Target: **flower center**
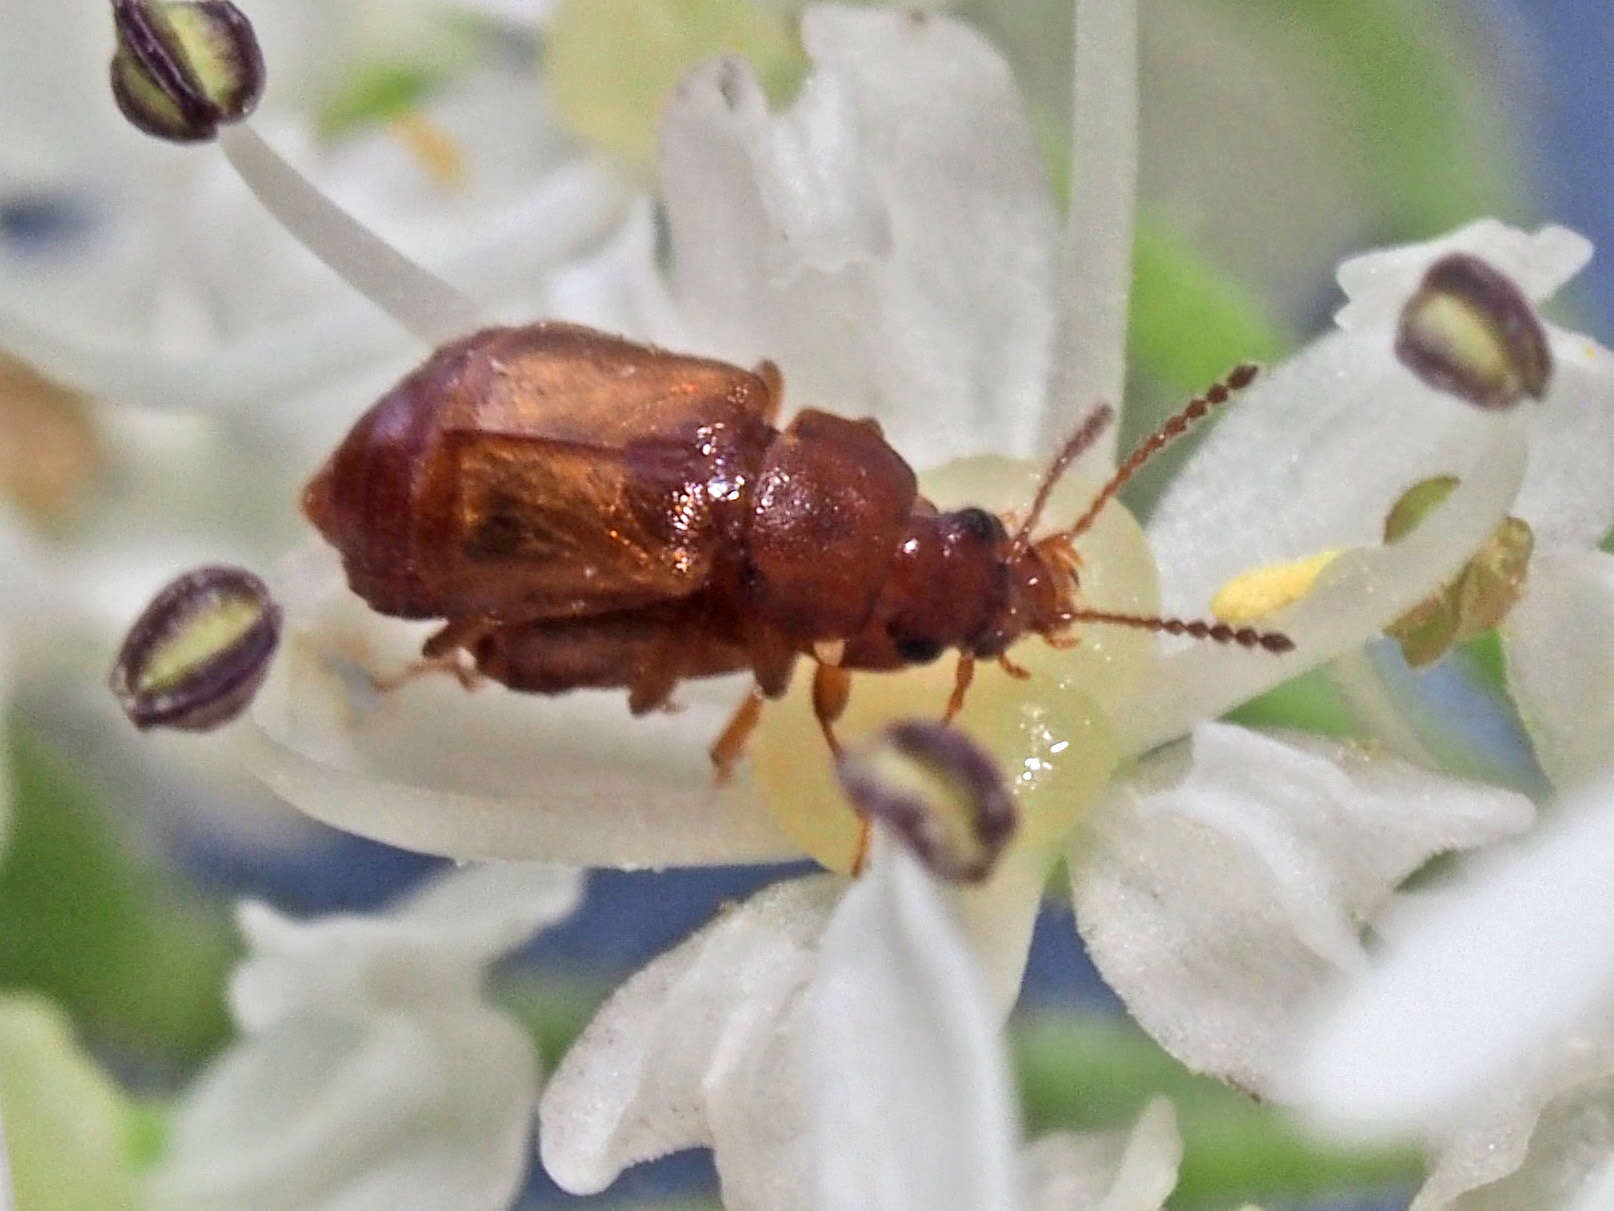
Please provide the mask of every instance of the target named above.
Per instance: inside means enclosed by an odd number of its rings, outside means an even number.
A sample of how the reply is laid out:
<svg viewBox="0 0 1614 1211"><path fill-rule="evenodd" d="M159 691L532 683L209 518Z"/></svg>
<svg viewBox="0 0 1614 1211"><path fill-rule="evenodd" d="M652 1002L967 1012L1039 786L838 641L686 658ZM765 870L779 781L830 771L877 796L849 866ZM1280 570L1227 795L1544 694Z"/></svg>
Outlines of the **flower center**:
<svg viewBox="0 0 1614 1211"><path fill-rule="evenodd" d="M1057 844L1104 789L1120 756L1109 713L1150 661L1153 637L1135 630L1093 625L1077 629L1078 646L1059 652L1032 636L1013 648L1010 658L1031 674L1022 681L993 666L981 666L956 723L992 755L1015 796L1022 820L1013 847ZM859 849L859 821L840 788L813 713L808 670L803 667L783 701L769 705L751 747L752 768L762 797L790 837L825 868L849 872ZM1081 602L1117 612L1153 613L1158 605L1155 565L1140 528L1125 508L1111 504L1079 542ZM937 662L898 672L855 675L848 707L835 729L850 748L899 719L940 717L953 683L953 660L946 656ZM922 491L946 509L969 503L999 512L1025 507L1035 489L1040 468L998 457L961 460L922 477ZM1047 510L1051 526L1078 515L1095 494L1096 485L1074 480L1059 485Z"/></svg>

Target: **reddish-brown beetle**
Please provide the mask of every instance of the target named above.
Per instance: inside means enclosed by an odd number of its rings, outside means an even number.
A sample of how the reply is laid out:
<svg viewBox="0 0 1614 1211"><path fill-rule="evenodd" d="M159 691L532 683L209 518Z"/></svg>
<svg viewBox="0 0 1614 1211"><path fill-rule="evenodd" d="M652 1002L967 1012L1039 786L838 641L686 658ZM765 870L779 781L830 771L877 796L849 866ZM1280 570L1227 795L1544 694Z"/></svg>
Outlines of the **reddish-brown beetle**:
<svg viewBox="0 0 1614 1211"><path fill-rule="evenodd" d="M1032 538L1052 485L1112 418L1107 406L1093 411L1053 462L1023 523L1011 534L1001 519L977 507L942 513L918 493L914 472L884 441L877 423L803 409L782 432L774 426L783 384L771 363L750 372L724 363L665 352L580 327L544 323L483 331L442 347L363 416L304 492L304 512L342 555L351 588L382 614L446 621L423 648L427 660L452 661L464 649L482 673L516 690L553 694L583 687L625 687L634 714L654 709L685 679L750 670L756 686L711 752L722 773L736 760L764 699L784 693L798 655L815 658L814 707L829 743L855 670L891 670L960 653L948 718L960 708L977 658L997 659L1028 633L1061 644L1079 620L1137 626L1279 651L1291 646L1284 636L1195 621L1111 614L1077 608L1074 540L1144 460L1255 375L1243 365L1144 442L1071 528Z"/></svg>

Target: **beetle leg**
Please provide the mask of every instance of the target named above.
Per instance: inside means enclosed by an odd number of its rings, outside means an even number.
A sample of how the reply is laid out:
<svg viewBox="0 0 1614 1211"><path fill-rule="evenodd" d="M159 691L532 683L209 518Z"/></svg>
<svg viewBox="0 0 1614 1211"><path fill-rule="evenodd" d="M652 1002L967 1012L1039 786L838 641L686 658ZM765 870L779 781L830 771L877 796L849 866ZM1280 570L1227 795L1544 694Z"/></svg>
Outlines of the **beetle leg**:
<svg viewBox="0 0 1614 1211"><path fill-rule="evenodd" d="M764 699L761 689L754 684L708 752L716 770L716 781L719 786L728 782L749 737L759 722Z"/></svg>
<svg viewBox="0 0 1614 1211"><path fill-rule="evenodd" d="M369 680L377 693L390 693L421 677L439 673L446 673L455 677L466 690L474 690L483 683L484 677L478 670L463 663L456 652L451 651L446 654L431 656L412 662L399 671L389 675L370 674Z"/></svg>
<svg viewBox="0 0 1614 1211"><path fill-rule="evenodd" d="M1080 638L1071 634L1044 634L1042 637L1049 646L1059 651L1069 650L1080 646L1081 642Z"/></svg>
<svg viewBox="0 0 1614 1211"><path fill-rule="evenodd" d="M949 724L956 716L964 704L966 696L974 678L975 661L972 656L961 653L955 666L955 678L954 685L943 713L942 724Z"/></svg>
<svg viewBox="0 0 1614 1211"><path fill-rule="evenodd" d="M485 635L496 629L496 624L482 618L462 618L449 621L440 629L427 638L422 647L422 658L389 675L371 675L370 680L377 691L383 693L391 692L420 677L437 673L447 673L454 676L466 690L476 689L485 678L476 668L467 666L458 655L461 649L468 650Z"/></svg>
<svg viewBox="0 0 1614 1211"><path fill-rule="evenodd" d="M1009 660L1005 654L1000 654L997 658L997 662L1000 668L1006 673L1017 680L1028 680L1031 675L1029 671Z"/></svg>
<svg viewBox="0 0 1614 1211"><path fill-rule="evenodd" d="M757 364L753 371L764 383L767 389L767 401L760 417L770 425L774 425L777 421L782 405L784 385L781 369L772 360L763 360Z"/></svg>
<svg viewBox="0 0 1614 1211"><path fill-rule="evenodd" d="M629 712L637 717L654 709L666 707L670 696L683 678L683 667L680 657L690 638L670 629L655 645L629 684Z"/></svg>
<svg viewBox="0 0 1614 1211"><path fill-rule="evenodd" d="M867 864L872 836L872 826L868 818L859 816L859 833L850 868L850 875L855 878L861 876Z"/></svg>
<svg viewBox="0 0 1614 1211"><path fill-rule="evenodd" d="M455 649L463 648L469 650L484 636L497 628L498 624L486 619L473 617L450 620L441 628L426 639L422 646L422 655L429 661L452 653Z"/></svg>
<svg viewBox="0 0 1614 1211"><path fill-rule="evenodd" d="M852 680L852 673L835 662L820 660L815 669L812 691L812 698L815 716L827 743L836 761L842 757L843 750L833 731L833 725L845 711L849 698ZM871 825L868 819L860 815L858 838L851 866L850 873L855 877L861 874L867 862L871 836Z"/></svg>
<svg viewBox="0 0 1614 1211"><path fill-rule="evenodd" d="M815 716L832 754L838 760L842 754L842 748L834 734L833 725L845 711L851 689L851 673L837 664L817 663L812 688L812 699Z"/></svg>

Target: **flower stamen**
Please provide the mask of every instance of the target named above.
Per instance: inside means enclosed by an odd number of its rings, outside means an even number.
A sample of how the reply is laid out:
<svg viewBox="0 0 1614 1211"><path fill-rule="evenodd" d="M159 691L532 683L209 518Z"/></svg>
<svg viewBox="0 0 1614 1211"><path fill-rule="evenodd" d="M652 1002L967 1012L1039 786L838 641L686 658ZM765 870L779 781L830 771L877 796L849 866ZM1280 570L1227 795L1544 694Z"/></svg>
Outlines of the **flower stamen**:
<svg viewBox="0 0 1614 1211"><path fill-rule="evenodd" d="M937 877L956 882L980 882L989 875L1018 826L1018 812L995 761L961 731L933 722L910 720L891 725L874 743L838 761L840 784L866 822L878 822L892 829Z"/></svg>

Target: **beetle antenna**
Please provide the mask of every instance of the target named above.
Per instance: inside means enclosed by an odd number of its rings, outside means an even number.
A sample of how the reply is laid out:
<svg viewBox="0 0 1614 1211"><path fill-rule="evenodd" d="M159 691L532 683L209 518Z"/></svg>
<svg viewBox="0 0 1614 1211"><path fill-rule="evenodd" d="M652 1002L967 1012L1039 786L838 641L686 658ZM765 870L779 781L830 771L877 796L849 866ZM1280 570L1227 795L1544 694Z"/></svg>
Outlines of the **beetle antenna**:
<svg viewBox="0 0 1614 1211"><path fill-rule="evenodd" d="M1120 466L1073 525L1049 537L1071 541L1087 531L1104 507L1129 480L1153 457L1185 433L1214 409L1228 402L1235 393L1248 386L1260 371L1255 363L1241 363L1202 394L1195 397L1140 443Z"/></svg>
<svg viewBox="0 0 1614 1211"><path fill-rule="evenodd" d="M1013 562L1029 545L1032 531L1040 519L1052 491L1074 460L1088 449L1114 419L1114 410L1108 404L1100 404L1091 411L1065 443L1044 473L1025 521L1014 535L1008 561Z"/></svg>
<svg viewBox="0 0 1614 1211"><path fill-rule="evenodd" d="M1282 632L1261 631L1248 627L1235 628L1226 623L1164 616L1135 615L1083 609L1061 611L1059 618L1062 623L1091 622L1122 626L1175 635L1180 635L1253 649L1258 648L1277 654L1294 650L1294 642Z"/></svg>

